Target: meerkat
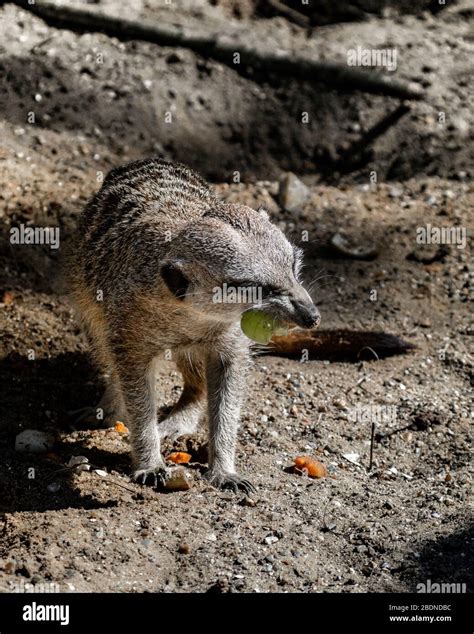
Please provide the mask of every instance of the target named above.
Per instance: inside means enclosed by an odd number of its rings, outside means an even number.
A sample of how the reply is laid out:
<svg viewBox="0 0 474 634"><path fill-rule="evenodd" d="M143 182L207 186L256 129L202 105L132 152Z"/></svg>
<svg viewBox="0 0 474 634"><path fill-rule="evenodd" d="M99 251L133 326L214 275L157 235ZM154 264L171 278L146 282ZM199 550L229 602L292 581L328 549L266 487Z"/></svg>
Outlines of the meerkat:
<svg viewBox="0 0 474 634"><path fill-rule="evenodd" d="M216 487L250 492L254 485L236 473L235 466L236 438L250 357L250 342L240 328L241 314L252 306L249 302L233 303L215 302L215 289L223 286L261 289L259 304L269 314L308 329L318 324L319 312L299 280L302 254L269 219L265 210L219 200L200 176L182 164L156 159L145 159L114 169L107 175L100 190L87 205L79 220L69 272L72 294L88 334L95 359L111 378L100 405L118 420L125 420L130 430L135 480L144 484L163 485L170 474L160 451L161 440L192 434L207 408L209 435L209 463L206 477ZM181 396L168 417L158 424L155 392L156 364L168 350L185 380Z"/></svg>

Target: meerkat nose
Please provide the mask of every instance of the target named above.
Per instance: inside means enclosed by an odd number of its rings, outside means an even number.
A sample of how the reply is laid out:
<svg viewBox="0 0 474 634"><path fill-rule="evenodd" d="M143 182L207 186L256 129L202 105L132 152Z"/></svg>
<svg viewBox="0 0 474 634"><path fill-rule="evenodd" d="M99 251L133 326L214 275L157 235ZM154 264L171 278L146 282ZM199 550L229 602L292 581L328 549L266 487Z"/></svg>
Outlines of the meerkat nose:
<svg viewBox="0 0 474 634"><path fill-rule="evenodd" d="M320 324L321 317L318 309L312 302L310 303L292 300L292 304L295 312L296 323L304 328L311 328L316 327Z"/></svg>

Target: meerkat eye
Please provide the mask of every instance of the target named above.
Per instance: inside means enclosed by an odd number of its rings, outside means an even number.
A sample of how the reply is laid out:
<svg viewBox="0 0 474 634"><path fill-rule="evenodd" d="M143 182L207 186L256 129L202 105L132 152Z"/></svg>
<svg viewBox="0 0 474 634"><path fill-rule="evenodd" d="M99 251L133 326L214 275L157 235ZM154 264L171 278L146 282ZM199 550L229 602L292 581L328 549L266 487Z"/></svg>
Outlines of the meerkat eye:
<svg viewBox="0 0 474 634"><path fill-rule="evenodd" d="M251 287L261 289L262 295L264 297L272 297L284 295L287 292L283 289L270 285L262 285L257 282L253 280L233 280L226 282L228 289L229 287L240 288L246 288Z"/></svg>
<svg viewBox="0 0 474 634"><path fill-rule="evenodd" d="M256 286L258 284L254 281L248 280L230 280L226 282L227 287L239 288L250 287Z"/></svg>
<svg viewBox="0 0 474 634"><path fill-rule="evenodd" d="M269 285L265 285L260 288L262 288L262 292L264 297L272 297L282 295L286 292L283 289Z"/></svg>

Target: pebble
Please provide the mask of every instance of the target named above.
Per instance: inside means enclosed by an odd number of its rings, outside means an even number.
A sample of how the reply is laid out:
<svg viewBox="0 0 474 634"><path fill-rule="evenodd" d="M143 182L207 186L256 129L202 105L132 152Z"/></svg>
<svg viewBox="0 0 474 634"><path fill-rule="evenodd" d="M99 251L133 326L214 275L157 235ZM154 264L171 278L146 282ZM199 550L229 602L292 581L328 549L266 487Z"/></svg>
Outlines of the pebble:
<svg viewBox="0 0 474 634"><path fill-rule="evenodd" d="M345 459L353 464L359 465L359 463L360 455L356 453L345 453L347 454L342 454L343 458L345 458Z"/></svg>
<svg viewBox="0 0 474 634"><path fill-rule="evenodd" d="M267 535L269 536L265 537L264 542L268 545L270 545L279 541L279 538L275 535Z"/></svg>
<svg viewBox="0 0 474 634"><path fill-rule="evenodd" d="M377 248L374 244L360 245L352 245L350 241L343 235L339 233L331 235L330 243L334 250L345 257L362 260L369 259L373 259L377 254Z"/></svg>
<svg viewBox="0 0 474 634"><path fill-rule="evenodd" d="M389 191L389 196L393 198L399 197L403 194L403 190L399 187L391 187Z"/></svg>
<svg viewBox="0 0 474 634"><path fill-rule="evenodd" d="M68 467L74 467L76 472L86 471L90 471L90 465L87 457L83 456L72 456L66 465Z"/></svg>
<svg viewBox="0 0 474 634"><path fill-rule="evenodd" d="M52 448L54 442L52 436L40 430L26 429L15 437L15 450L20 452L41 453L46 452Z"/></svg>
<svg viewBox="0 0 474 634"><path fill-rule="evenodd" d="M192 486L188 476L184 470L185 469L180 469L173 472L167 480L166 480L164 488L168 491L184 491L189 490Z"/></svg>
<svg viewBox="0 0 474 634"><path fill-rule="evenodd" d="M256 506L257 502L249 497L247 496L246 496L238 503L242 506L252 507L252 508Z"/></svg>
<svg viewBox="0 0 474 634"><path fill-rule="evenodd" d="M288 212L300 211L309 197L310 191L306 185L294 174L292 172L288 172L281 177L279 187L279 204Z"/></svg>

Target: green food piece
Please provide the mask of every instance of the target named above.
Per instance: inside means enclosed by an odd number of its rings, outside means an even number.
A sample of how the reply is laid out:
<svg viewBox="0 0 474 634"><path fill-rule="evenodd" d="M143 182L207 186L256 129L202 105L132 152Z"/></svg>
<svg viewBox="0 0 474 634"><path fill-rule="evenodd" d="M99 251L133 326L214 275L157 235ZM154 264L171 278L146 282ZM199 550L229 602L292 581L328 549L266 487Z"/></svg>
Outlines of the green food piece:
<svg viewBox="0 0 474 634"><path fill-rule="evenodd" d="M259 310L251 309L243 313L241 319L241 329L247 337L258 343L267 344L274 334L286 334L286 329L280 321Z"/></svg>

